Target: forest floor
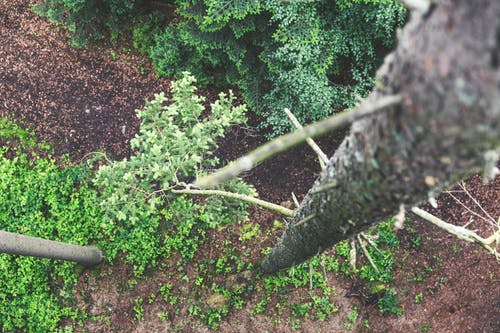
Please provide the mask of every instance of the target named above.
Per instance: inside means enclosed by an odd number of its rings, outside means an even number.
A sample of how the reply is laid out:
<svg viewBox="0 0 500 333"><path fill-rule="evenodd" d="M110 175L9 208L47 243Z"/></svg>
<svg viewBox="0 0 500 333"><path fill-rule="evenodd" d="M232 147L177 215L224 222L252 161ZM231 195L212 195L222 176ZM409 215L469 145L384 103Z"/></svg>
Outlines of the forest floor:
<svg viewBox="0 0 500 333"><path fill-rule="evenodd" d="M31 12L28 0L0 0L0 115L30 128L43 140L52 145L58 155L68 154L73 164L83 161L93 152L104 151L117 160L130 156L129 142L138 130L139 123L134 111L155 93L169 90L169 80L156 78L149 60L129 49L112 45L81 49L70 47L63 31ZM308 332L500 332L500 267L495 258L477 245L466 243L417 218L412 218L405 228L396 232L402 245L396 251L396 265L393 272L394 286L403 312L401 316L382 314L376 305L361 296L366 282L338 273L328 273L328 283L333 289L331 300L339 310L320 321L310 316L294 319L289 309L259 313L254 310L261 296L256 292L251 293L240 310L235 308L221 321L218 332L289 332L294 330ZM118 263L83 272L76 290L77 305L89 315L77 329L92 332L165 332L169 331L200 332L211 331L185 308L172 312L172 306L153 296L161 283L169 283L180 298L193 296L184 280L165 271L166 263L136 279L129 265ZM278 203L290 200L292 191L301 199L319 172L314 154L304 145L263 163L244 178L254 185L263 199ZM468 210L473 210L484 216L483 209L496 219L500 214L500 177L484 186L476 175L466 181L466 188L479 204L481 208L463 191L454 193L465 205L458 204L448 193L438 196L439 209L424 208L444 220L459 225L470 223L469 227L484 236L491 232L488 225ZM202 260L203 253L213 259L223 255L223 249L212 245L223 240L234 240L233 246L246 253L249 261L261 258L261 250L272 245L283 229L275 230L273 223L280 216L252 207L250 221L261 228L260 238L249 244L238 244L238 229L230 228L211 232L209 241L194 260ZM224 161L230 160L266 141L256 128L259 119L250 114L249 126L236 128L221 142L216 154ZM345 135L345 130L327 136L317 141L328 154L332 154ZM309 292L306 287L286 289L288 302L298 302ZM200 91L211 101L219 91L207 88ZM144 299L142 318L137 314L137 298ZM157 315L162 312L170 313L166 318ZM207 293L200 292L198 297L209 297Z"/></svg>

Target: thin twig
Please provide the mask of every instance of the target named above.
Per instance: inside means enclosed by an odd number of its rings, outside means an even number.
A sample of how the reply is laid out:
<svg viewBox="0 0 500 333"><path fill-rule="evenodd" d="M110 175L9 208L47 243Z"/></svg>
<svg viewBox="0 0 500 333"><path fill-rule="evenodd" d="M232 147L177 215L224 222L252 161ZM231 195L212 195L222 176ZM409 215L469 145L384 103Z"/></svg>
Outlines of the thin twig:
<svg viewBox="0 0 500 333"><path fill-rule="evenodd" d="M79 163L82 163L85 160L90 156L93 155L102 155L106 161L110 164L113 162L107 157L106 153L102 152L91 152L87 153L83 156L81 158ZM78 163L73 163L73 165L77 165Z"/></svg>
<svg viewBox="0 0 500 333"><path fill-rule="evenodd" d="M389 95L381 98L372 102L366 102L359 106L351 110L340 113L326 119L307 126L300 130L279 137L259 147L248 154L240 158L221 169L196 181L194 185L199 188L205 188L217 185L237 176L242 173L250 170L259 163L279 153L287 150L301 143L308 138L312 138L320 136L333 130L347 125L358 119L403 102L401 96L397 95Z"/></svg>
<svg viewBox="0 0 500 333"><path fill-rule="evenodd" d="M358 241L359 243L365 256L368 260L370 264L379 275L381 273L375 264L364 244L364 243L359 234L357 235Z"/></svg>
<svg viewBox="0 0 500 333"><path fill-rule="evenodd" d="M495 220L480 204L469 192L463 184L463 183L458 184L469 197L483 212L490 220L494 225L496 221Z"/></svg>
<svg viewBox="0 0 500 333"><path fill-rule="evenodd" d="M357 255L355 239L351 239L350 245L350 249L349 254L350 264L354 271L355 269L356 271L356 259Z"/></svg>
<svg viewBox="0 0 500 333"><path fill-rule="evenodd" d="M317 216L315 215L317 214L312 214L310 215L309 215L300 221L294 224L293 227L296 227L303 224L307 222Z"/></svg>
<svg viewBox="0 0 500 333"><path fill-rule="evenodd" d="M298 208L300 205L298 200L293 191L291 194L292 195L292 199L296 208Z"/></svg>
<svg viewBox="0 0 500 333"><path fill-rule="evenodd" d="M492 224L490 220L477 213L473 211L468 207L464 204L456 197L450 192L445 192L447 193L456 201L463 207L472 214L482 219L488 223L488 224ZM494 224L492 225L496 227Z"/></svg>
<svg viewBox="0 0 500 333"><path fill-rule="evenodd" d="M372 238L378 239L377 238L379 237L369 236L364 233L362 232L358 235L361 235L371 246L375 248L376 251L383 255L383 254L378 248L375 242L374 243Z"/></svg>
<svg viewBox="0 0 500 333"><path fill-rule="evenodd" d="M336 179L332 179L332 180L326 183L316 187L311 190L311 194L315 194L323 192L339 186L339 184L337 180Z"/></svg>
<svg viewBox="0 0 500 333"><path fill-rule="evenodd" d="M313 276L314 272L312 262L312 260L310 260L309 263L309 289L312 290L313 286Z"/></svg>
<svg viewBox="0 0 500 333"><path fill-rule="evenodd" d="M326 168L326 163L328 163L328 157L316 143L314 140L309 137L305 139L307 143L318 156L319 162L322 170ZM292 123L296 128L297 129L303 129L303 127L297 119L293 114L288 108L285 108L284 111Z"/></svg>
<svg viewBox="0 0 500 333"><path fill-rule="evenodd" d="M327 275L325 262L324 257L322 257L320 262L320 266L321 265L324 277L325 283L328 283L328 279Z"/></svg>

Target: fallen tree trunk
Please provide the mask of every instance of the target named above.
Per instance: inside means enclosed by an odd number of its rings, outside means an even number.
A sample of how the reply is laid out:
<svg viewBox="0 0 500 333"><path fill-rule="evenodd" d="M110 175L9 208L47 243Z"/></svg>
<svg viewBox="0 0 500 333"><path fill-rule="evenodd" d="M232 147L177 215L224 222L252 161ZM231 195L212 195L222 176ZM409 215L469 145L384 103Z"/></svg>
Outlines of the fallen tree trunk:
<svg viewBox="0 0 500 333"><path fill-rule="evenodd" d="M500 2L493 0L469 1L468 0L443 1L423 17L413 17L404 30L398 47L387 59L378 76L378 87L364 103L372 103L386 94L402 96L402 103L353 123L350 133L336 152L295 213L283 236L262 263L264 272L273 272L299 263L327 249L339 241L349 238L373 224L396 214L401 204L412 206L432 197L454 182L480 170L484 152L500 146L500 73L498 68L500 61Z"/></svg>

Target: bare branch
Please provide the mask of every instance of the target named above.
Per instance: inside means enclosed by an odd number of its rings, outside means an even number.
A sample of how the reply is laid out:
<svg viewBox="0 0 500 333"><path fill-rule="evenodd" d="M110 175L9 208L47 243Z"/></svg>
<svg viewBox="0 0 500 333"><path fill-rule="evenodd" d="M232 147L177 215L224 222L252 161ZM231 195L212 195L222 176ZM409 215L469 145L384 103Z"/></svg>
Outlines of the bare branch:
<svg viewBox="0 0 500 333"><path fill-rule="evenodd" d="M365 234L365 233L362 232L358 234L363 237L374 249L382 255L384 255L383 254L378 248L376 244L373 240L373 239L377 239L380 237L378 236L370 236Z"/></svg>
<svg viewBox="0 0 500 333"><path fill-rule="evenodd" d="M495 249L490 246L493 242L497 241L497 244L500 236L500 230L498 230L491 236L486 239L482 238L474 232L463 227L454 225L446 222L427 212L417 207L413 207L411 210L413 213L444 230L454 235L460 239L470 242L479 244L489 252L493 254L498 259L500 259L500 255L495 248Z"/></svg>
<svg viewBox="0 0 500 333"><path fill-rule="evenodd" d="M308 216L294 224L293 227L296 227L305 223L311 220L315 217L315 214L312 214Z"/></svg>
<svg viewBox="0 0 500 333"><path fill-rule="evenodd" d="M454 195L451 192L447 191L446 193L448 194L463 207L469 212L474 215L480 218L489 224L493 226L495 226L495 224L491 222L488 218L486 218L472 210L463 203ZM494 223L494 220L493 221Z"/></svg>
<svg viewBox="0 0 500 333"><path fill-rule="evenodd" d="M309 137L306 140L307 143L318 156L319 162L322 170L325 169L328 158L327 156L315 142L314 140ZM285 108L284 111L292 123L296 128L297 129L302 129L303 127L299 122L297 119L288 108Z"/></svg>
<svg viewBox="0 0 500 333"><path fill-rule="evenodd" d="M199 195L215 195L227 197L240 200L245 201L250 203L270 210L275 211L281 214L289 217L293 216L293 211L280 205L278 205L259 199L246 195L229 192L225 191L217 190L201 190L184 189L180 190L171 190L172 193L177 193Z"/></svg>
<svg viewBox="0 0 500 333"><path fill-rule="evenodd" d="M462 189L469 197L481 210L490 220L490 222L494 225L496 221L495 220L480 204L470 193L466 188L464 185L464 183L463 182L458 185L462 188Z"/></svg>
<svg viewBox="0 0 500 333"><path fill-rule="evenodd" d="M250 170L259 163L279 153L287 150L301 143L307 139L317 137L325 134L333 130L347 125L358 119L395 105L401 103L402 99L399 95L390 95L371 102L367 101L354 109L342 112L326 119L307 126L300 130L279 137L259 147L248 154L240 158L221 169L196 181L194 185L200 188L206 188L220 184L242 173Z"/></svg>
<svg viewBox="0 0 500 333"><path fill-rule="evenodd" d="M290 194L292 195L292 199L296 208L297 208L301 205L300 204L297 198L293 192Z"/></svg>
<svg viewBox="0 0 500 333"><path fill-rule="evenodd" d="M354 271L355 269L356 271L356 256L357 258L356 243L354 238L352 238L350 244L350 249L349 254L350 264Z"/></svg>
<svg viewBox="0 0 500 333"><path fill-rule="evenodd" d="M38 238L4 231L0 231L0 253L15 254L15 255L32 256L42 258L57 259L77 262L86 266L93 266L101 263L104 258L103 252L94 246L81 246Z"/></svg>
<svg viewBox="0 0 500 333"><path fill-rule="evenodd" d="M378 268L375 264L365 245L359 234L357 236L358 241L365 256L368 260L370 264L379 275L380 272Z"/></svg>

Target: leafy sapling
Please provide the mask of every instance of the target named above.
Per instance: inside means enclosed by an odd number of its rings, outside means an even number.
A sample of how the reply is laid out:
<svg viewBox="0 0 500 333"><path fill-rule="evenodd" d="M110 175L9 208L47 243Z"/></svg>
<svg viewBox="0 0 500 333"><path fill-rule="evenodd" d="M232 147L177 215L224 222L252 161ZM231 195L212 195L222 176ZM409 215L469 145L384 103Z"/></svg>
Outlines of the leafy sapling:
<svg viewBox="0 0 500 333"><path fill-rule="evenodd" d="M100 167L96 174L95 184L102 189L102 205L105 209L107 224L111 225L109 238L121 240L121 245L116 247L113 253L108 253L108 258L112 259L119 250L127 253L127 259L136 264L136 272L141 273L147 264L151 263L169 248L162 245L162 238L158 236L158 230L166 219L166 226L185 229L186 223L179 220L178 216L190 216L189 225L199 225L214 227L224 221L244 215L247 205L242 203L234 204L219 200L208 200L201 206L197 204L189 203L185 193L174 193L173 189L184 189L187 182L217 165L219 161L211 152L217 148L217 139L224 136L225 131L234 125L245 123L245 105L234 106L236 98L231 91L227 94L221 93L217 101L211 104L211 112L206 116L202 116L205 110L203 105L205 98L196 94L195 78L185 71L182 78L172 83L172 98L168 99L164 93L157 94L153 100L146 103L145 108L136 112L141 122L139 133L130 141L134 154L128 159L113 162ZM233 188L239 193L251 196L255 195L253 188L237 180L216 188L221 191ZM189 227L189 232L180 233L179 237L187 237L192 233L200 233ZM171 205L185 209L181 214L170 209ZM188 247L195 250L197 246Z"/></svg>

